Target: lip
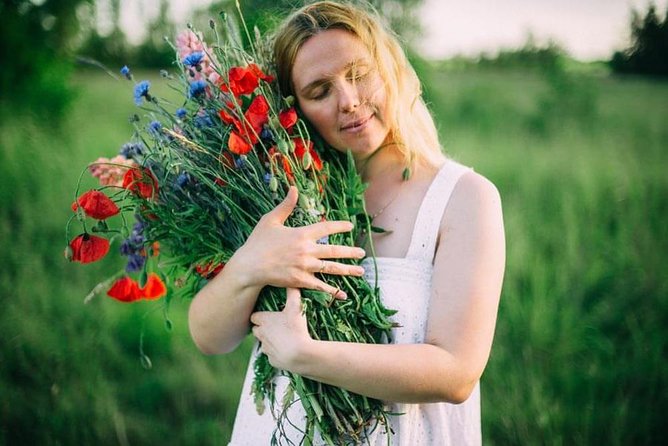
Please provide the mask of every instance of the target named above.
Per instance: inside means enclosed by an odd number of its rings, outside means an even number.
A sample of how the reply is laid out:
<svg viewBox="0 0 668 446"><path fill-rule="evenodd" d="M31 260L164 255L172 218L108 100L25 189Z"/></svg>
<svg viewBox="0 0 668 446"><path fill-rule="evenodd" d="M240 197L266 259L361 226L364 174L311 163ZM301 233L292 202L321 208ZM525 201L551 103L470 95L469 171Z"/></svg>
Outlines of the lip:
<svg viewBox="0 0 668 446"><path fill-rule="evenodd" d="M370 114L369 116L349 122L340 127L341 131L350 132L354 133L363 130L367 125L374 115Z"/></svg>

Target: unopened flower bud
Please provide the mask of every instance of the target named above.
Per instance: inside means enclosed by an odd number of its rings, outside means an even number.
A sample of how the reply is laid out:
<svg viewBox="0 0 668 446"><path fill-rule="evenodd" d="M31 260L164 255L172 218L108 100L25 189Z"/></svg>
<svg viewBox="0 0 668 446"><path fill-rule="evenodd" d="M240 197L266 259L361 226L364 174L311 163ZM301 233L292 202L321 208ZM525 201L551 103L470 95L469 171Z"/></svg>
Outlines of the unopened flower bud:
<svg viewBox="0 0 668 446"><path fill-rule="evenodd" d="M312 158L309 152L306 152L302 158L303 169L306 170L307 170L311 167L312 163Z"/></svg>
<svg viewBox="0 0 668 446"><path fill-rule="evenodd" d="M291 142L290 142L283 140L279 140L277 144L278 149L282 154L286 155L290 152L290 148Z"/></svg>
<svg viewBox="0 0 668 446"><path fill-rule="evenodd" d="M209 25L212 30L215 30L216 26L215 21L212 19L209 20Z"/></svg>
<svg viewBox="0 0 668 446"><path fill-rule="evenodd" d="M269 122L270 126L275 129L280 129L281 127L280 122L278 117L274 115L275 116L271 116Z"/></svg>
<svg viewBox="0 0 668 446"><path fill-rule="evenodd" d="M68 261L72 261L73 255L73 251L71 247L69 246L67 246L64 251L64 256Z"/></svg>
<svg viewBox="0 0 668 446"><path fill-rule="evenodd" d="M304 194L300 194L298 199L299 207L305 210L309 208L309 201L306 195Z"/></svg>
<svg viewBox="0 0 668 446"><path fill-rule="evenodd" d="M276 177L272 175L269 182L269 188L272 192L276 192L278 188L278 181Z"/></svg>
<svg viewBox="0 0 668 446"><path fill-rule="evenodd" d="M294 104L294 96L291 95L286 97L285 96L284 100L287 106L290 107Z"/></svg>

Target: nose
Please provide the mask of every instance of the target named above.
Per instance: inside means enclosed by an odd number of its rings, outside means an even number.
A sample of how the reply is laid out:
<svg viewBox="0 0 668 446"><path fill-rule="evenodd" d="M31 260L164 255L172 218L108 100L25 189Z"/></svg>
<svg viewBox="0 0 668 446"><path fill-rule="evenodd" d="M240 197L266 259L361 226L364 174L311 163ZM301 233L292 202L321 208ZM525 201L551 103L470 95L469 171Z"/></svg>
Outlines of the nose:
<svg viewBox="0 0 668 446"><path fill-rule="evenodd" d="M359 93L358 88L354 83L348 82L342 82L339 89L339 107L340 111L345 112L352 112L356 110L360 104L360 97Z"/></svg>

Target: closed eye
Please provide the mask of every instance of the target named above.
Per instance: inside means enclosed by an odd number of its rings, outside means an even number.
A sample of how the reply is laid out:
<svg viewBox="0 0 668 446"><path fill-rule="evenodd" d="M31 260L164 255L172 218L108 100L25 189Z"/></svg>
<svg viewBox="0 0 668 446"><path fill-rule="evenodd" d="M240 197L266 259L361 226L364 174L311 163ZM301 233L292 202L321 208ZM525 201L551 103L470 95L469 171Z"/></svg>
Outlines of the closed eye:
<svg viewBox="0 0 668 446"><path fill-rule="evenodd" d="M324 85L320 89L316 91L311 95L311 99L316 100L321 100L325 98L329 93L330 89L328 86Z"/></svg>

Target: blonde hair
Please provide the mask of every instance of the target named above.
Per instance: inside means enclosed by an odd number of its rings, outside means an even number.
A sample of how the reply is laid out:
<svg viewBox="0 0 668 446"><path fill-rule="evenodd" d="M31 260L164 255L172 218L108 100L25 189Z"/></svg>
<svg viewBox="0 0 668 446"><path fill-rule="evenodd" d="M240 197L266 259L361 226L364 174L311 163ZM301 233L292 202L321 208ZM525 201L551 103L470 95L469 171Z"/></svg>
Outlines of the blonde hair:
<svg viewBox="0 0 668 446"><path fill-rule="evenodd" d="M275 33L274 39L274 54L280 88L284 96L294 95L291 73L299 49L312 36L329 29L341 29L351 33L361 40L373 57L386 88L388 105L391 114L388 118L392 138L404 158L406 165L414 169L416 162L438 165L444 160L433 119L422 97L422 91L419 79L395 36L384 26L378 14L368 4L364 7L345 2L318 1L301 8L291 14Z"/></svg>

